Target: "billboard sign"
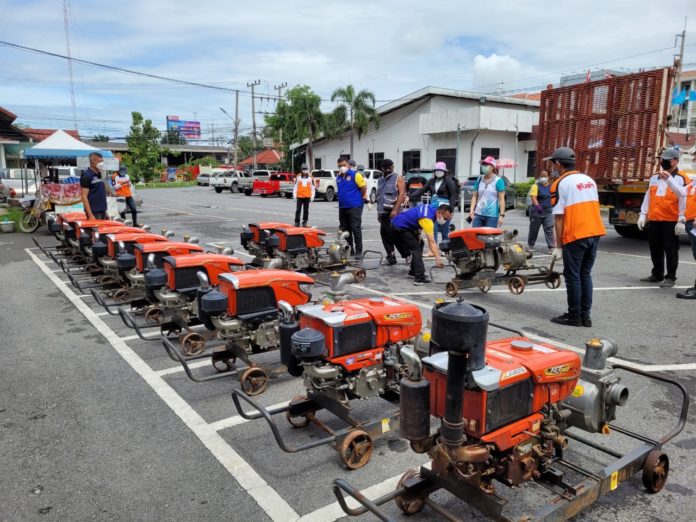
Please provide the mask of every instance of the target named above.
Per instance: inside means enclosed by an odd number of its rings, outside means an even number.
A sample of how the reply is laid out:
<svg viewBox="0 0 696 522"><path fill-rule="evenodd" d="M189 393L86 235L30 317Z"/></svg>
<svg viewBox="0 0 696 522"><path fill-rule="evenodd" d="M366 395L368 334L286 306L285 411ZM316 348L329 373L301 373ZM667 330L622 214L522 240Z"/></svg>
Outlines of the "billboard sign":
<svg viewBox="0 0 696 522"><path fill-rule="evenodd" d="M168 115L166 118L167 130L177 130L181 136L187 139L200 139L201 135L200 126L200 121L191 121L179 120L179 116Z"/></svg>

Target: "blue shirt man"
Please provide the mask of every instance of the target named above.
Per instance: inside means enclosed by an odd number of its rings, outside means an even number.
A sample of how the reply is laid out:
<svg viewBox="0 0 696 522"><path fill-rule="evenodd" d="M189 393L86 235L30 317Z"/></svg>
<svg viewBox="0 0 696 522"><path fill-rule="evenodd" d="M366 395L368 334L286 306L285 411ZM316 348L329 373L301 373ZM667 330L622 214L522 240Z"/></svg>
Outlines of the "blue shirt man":
<svg viewBox="0 0 696 522"><path fill-rule="evenodd" d="M337 162L339 173L336 179L339 205L339 229L349 233L347 240L350 249L351 255L361 259L363 250L361 225L362 221L362 214L366 193L367 185L362 175L355 170L356 164L354 160L349 161L342 155Z"/></svg>
<svg viewBox="0 0 696 522"><path fill-rule="evenodd" d="M90 166L85 170L80 179L81 191L82 200L87 219L107 219L106 183L102 177L103 166L103 156L98 152L94 152L89 155Z"/></svg>

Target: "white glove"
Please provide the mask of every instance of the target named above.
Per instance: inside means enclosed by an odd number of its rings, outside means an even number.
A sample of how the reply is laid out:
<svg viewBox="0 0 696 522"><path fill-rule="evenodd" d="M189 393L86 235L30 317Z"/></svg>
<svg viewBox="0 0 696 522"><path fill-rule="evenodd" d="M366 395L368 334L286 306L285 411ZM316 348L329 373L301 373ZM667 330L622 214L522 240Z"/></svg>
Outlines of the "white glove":
<svg viewBox="0 0 696 522"><path fill-rule="evenodd" d="M644 230L644 229L646 225L646 218L645 214L640 214L639 218L637 222L637 226L640 231Z"/></svg>
<svg viewBox="0 0 696 522"><path fill-rule="evenodd" d="M675 231L675 236L681 236L681 235L686 233L686 230L685 223L681 222L678 222L675 226L674 232Z"/></svg>
<svg viewBox="0 0 696 522"><path fill-rule="evenodd" d="M372 209L372 203L370 202L368 202L367 207L368 211L371 211Z"/></svg>
<svg viewBox="0 0 696 522"><path fill-rule="evenodd" d="M562 248L558 247L557 247L553 249L552 258L552 260L557 261L563 260L562 259Z"/></svg>

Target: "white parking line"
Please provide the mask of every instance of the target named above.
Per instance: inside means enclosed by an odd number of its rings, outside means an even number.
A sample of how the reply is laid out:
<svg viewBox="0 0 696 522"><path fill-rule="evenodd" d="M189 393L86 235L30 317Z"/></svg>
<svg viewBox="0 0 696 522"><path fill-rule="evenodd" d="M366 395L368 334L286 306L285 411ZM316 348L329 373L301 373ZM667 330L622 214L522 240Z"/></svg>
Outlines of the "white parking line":
<svg viewBox="0 0 696 522"><path fill-rule="evenodd" d="M644 290L658 290L662 291L674 289L682 289L691 288L688 286L675 286L668 289L661 288L658 286L636 286L634 287L594 287L592 291L621 291ZM426 291L400 292L390 293L394 296L440 295L444 295L444 290L442 291ZM550 289L548 288L525 288L524 293L533 292L565 292L565 288ZM481 294L480 290L474 288L470 289L463 289L458 292L463 293ZM492 289L487 293L511 293L506 289Z"/></svg>
<svg viewBox="0 0 696 522"><path fill-rule="evenodd" d="M618 358L609 358L610 362L621 364L631 368L649 372L666 371L688 371L696 369L696 363L670 364L664 365L642 364L629 361ZM403 297L401 295L384 292L353 283L352 287L373 294L390 297L395 297L401 300L415 305L424 310L429 311L433 305L426 304ZM576 347L551 339L525 332L527 337L556 346L560 348L570 350L584 355L584 349ZM523 332L525 328L520 328Z"/></svg>
<svg viewBox="0 0 696 522"><path fill-rule="evenodd" d="M173 374L179 373L185 371L182 365L175 366L154 372L160 377ZM188 363L188 368L193 369L211 365L210 360L201 360Z"/></svg>
<svg viewBox="0 0 696 522"><path fill-rule="evenodd" d="M234 416L210 423L210 426L217 431L219 431L242 424L249 422L247 419L245 419L239 415ZM286 401L266 407L269 408L277 408L284 407L288 405L290 401Z"/></svg>
<svg viewBox="0 0 696 522"><path fill-rule="evenodd" d="M153 370L100 318L83 301L79 300L69 287L59 278L35 255L28 248L26 251L35 263L84 316L106 339L120 356L126 361L199 439L211 453L227 470L267 514L273 520L295 520L300 517L295 510L269 485L263 479L183 398L176 393L172 387Z"/></svg>
<svg viewBox="0 0 696 522"><path fill-rule="evenodd" d="M158 329L153 331L146 332L142 332L143 336L147 338L148 337L153 337L161 335L161 333ZM142 340L139 335L136 334L128 336L122 337L121 336L121 340L125 342L140 339Z"/></svg>
<svg viewBox="0 0 696 522"><path fill-rule="evenodd" d="M598 253L608 254L610 255L630 257L646 259L651 259L650 256L631 254L614 252L598 250ZM682 264L696 265L696 262L679 260L679 263Z"/></svg>

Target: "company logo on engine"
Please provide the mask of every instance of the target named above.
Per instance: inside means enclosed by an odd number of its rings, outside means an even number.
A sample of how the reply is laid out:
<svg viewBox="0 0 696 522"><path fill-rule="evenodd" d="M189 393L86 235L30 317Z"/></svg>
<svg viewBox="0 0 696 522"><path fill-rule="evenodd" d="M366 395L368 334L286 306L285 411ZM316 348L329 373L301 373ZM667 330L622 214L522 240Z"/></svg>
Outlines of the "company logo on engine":
<svg viewBox="0 0 696 522"><path fill-rule="evenodd" d="M411 318L413 317L411 313L390 313L392 314L387 314L383 317L387 320L413 319Z"/></svg>
<svg viewBox="0 0 696 522"><path fill-rule="evenodd" d="M545 375L549 376L553 376L560 375L570 372L572 366L568 364L556 366L548 368L544 371Z"/></svg>

